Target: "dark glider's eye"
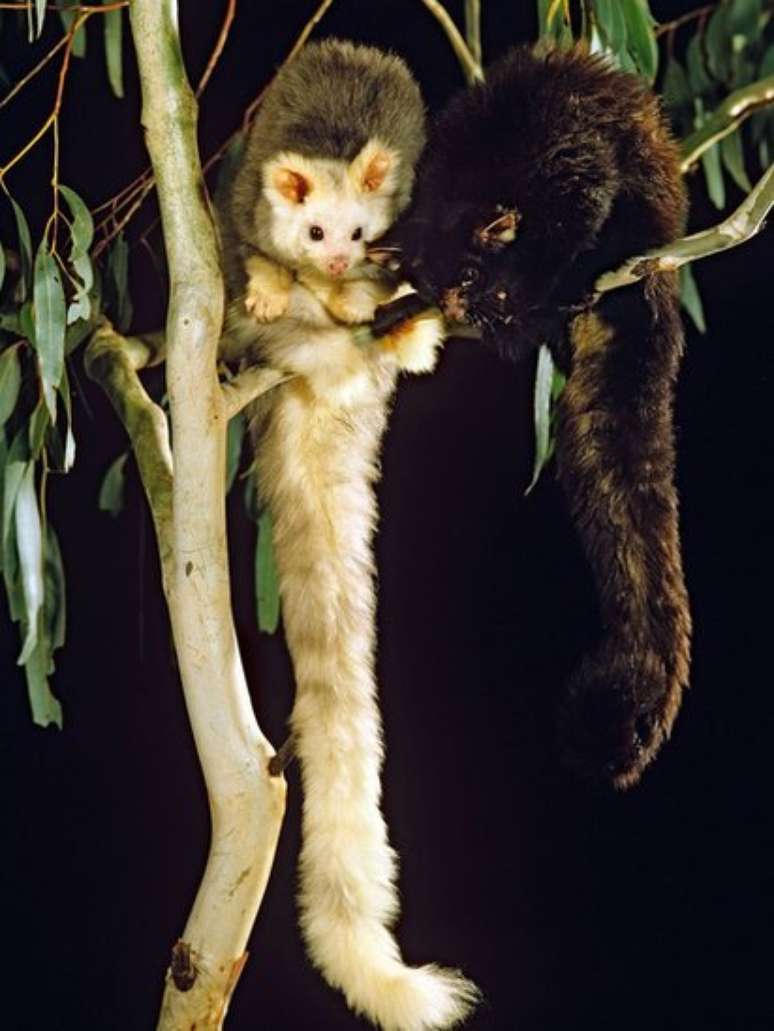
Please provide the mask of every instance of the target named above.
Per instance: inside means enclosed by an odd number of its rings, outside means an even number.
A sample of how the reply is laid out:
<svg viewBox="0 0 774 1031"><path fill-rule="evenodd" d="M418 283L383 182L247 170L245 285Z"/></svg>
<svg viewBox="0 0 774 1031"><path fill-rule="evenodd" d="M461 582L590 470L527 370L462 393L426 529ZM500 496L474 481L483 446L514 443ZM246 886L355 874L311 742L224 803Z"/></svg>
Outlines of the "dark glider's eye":
<svg viewBox="0 0 774 1031"><path fill-rule="evenodd" d="M351 239L354 241L360 240L362 237L362 227L357 227L352 234Z"/></svg>
<svg viewBox="0 0 774 1031"><path fill-rule="evenodd" d="M324 231L320 226L316 225L312 225L309 230L309 234L312 240L317 241L321 241L324 237Z"/></svg>
<svg viewBox="0 0 774 1031"><path fill-rule="evenodd" d="M471 285L479 279L480 274L478 269L474 266L463 268L461 275L461 286L466 287Z"/></svg>

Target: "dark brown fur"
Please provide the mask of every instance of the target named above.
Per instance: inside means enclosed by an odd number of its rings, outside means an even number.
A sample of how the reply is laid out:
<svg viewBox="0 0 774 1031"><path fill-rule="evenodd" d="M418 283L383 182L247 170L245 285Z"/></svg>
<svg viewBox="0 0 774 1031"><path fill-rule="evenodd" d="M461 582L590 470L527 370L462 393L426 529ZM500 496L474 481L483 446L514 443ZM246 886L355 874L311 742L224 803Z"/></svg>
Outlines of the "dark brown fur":
<svg viewBox="0 0 774 1031"><path fill-rule="evenodd" d="M568 756L575 764L624 788L634 782L670 732L688 676L690 620L679 549L672 421L673 390L683 343L675 278L656 275L605 296L591 309L592 287L598 275L626 259L681 235L685 205L676 148L669 136L656 101L638 79L616 71L579 48L569 52L514 50L491 72L487 83L455 98L436 123L421 170L416 204L394 239L403 248L406 270L422 294L440 304L451 317L472 322L508 357L519 358L545 342L570 377L559 404L557 442L558 474L598 590L603 630L571 679L560 719Z"/></svg>

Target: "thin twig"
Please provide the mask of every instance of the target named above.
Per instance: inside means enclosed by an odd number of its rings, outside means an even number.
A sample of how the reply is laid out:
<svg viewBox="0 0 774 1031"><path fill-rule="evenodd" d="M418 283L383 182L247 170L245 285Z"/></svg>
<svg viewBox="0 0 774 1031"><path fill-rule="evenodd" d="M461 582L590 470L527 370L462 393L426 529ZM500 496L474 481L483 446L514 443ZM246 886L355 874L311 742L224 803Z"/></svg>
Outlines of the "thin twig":
<svg viewBox="0 0 774 1031"><path fill-rule="evenodd" d="M29 73L19 80L0 102L0 109L10 102L47 64L63 46L67 45L68 35L63 35L57 42Z"/></svg>
<svg viewBox="0 0 774 1031"><path fill-rule="evenodd" d="M686 13L673 20L667 22L661 23L655 27L655 36L657 37L667 33L671 34L684 24L704 17L715 9L718 5L717 3L711 3Z"/></svg>
<svg viewBox="0 0 774 1031"><path fill-rule="evenodd" d="M596 281L595 289L597 295L635 282L653 273L674 271L684 264L733 248L750 239L762 229L767 215L774 205L774 164L772 164L744 201L731 215L718 225L686 237L641 256L630 259L618 269L604 274Z"/></svg>
<svg viewBox="0 0 774 1031"><path fill-rule="evenodd" d="M10 170L24 158L45 135L51 126L55 126L55 162L58 158L58 119L62 103L66 78L69 67L73 44L76 33L90 16L90 12L86 11L77 18L72 24L66 36L65 50L58 78L57 88L53 109L41 127L16 155L0 168L0 183L2 183ZM58 170L56 170L51 183L57 188L57 180ZM57 202L55 197L54 225L56 221Z"/></svg>
<svg viewBox="0 0 774 1031"><path fill-rule="evenodd" d="M690 134L681 144L681 170L684 174L698 161L702 154L724 137L735 131L746 118L760 108L774 104L774 74L764 79L741 88L731 93L694 133Z"/></svg>
<svg viewBox="0 0 774 1031"><path fill-rule="evenodd" d="M444 6L437 0L420 0L440 24L444 31L461 65L469 84L484 81L484 74L481 66L472 53L453 20Z"/></svg>
<svg viewBox="0 0 774 1031"><path fill-rule="evenodd" d="M199 98L204 90L214 69L218 62L225 46L236 11L237 0L228 0L226 11L219 35L202 76L195 92L196 97Z"/></svg>
<svg viewBox="0 0 774 1031"><path fill-rule="evenodd" d="M55 4L50 4L46 6L46 10L75 14L82 13L90 14L95 13L104 13L131 6L132 0L116 0L116 2L97 6L93 5L81 5L63 8ZM37 5L31 2L28 3L22 2L20 3L0 3L0 10L16 10L20 11L32 9Z"/></svg>

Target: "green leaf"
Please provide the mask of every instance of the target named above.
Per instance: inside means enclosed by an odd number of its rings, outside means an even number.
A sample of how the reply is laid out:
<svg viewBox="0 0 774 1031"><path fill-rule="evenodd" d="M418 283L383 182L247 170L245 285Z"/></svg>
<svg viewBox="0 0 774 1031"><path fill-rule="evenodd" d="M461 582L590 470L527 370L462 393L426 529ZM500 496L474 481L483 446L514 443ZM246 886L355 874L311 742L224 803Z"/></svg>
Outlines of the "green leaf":
<svg viewBox="0 0 774 1031"><path fill-rule="evenodd" d="M35 0L35 21L36 23L34 36L29 37L31 40L40 36L42 32L43 26L45 21L47 5L47 0Z"/></svg>
<svg viewBox="0 0 774 1031"><path fill-rule="evenodd" d="M241 456L243 442L246 426L246 420L243 413L238 413L229 422L227 429L227 435L226 494L230 491L237 473Z"/></svg>
<svg viewBox="0 0 774 1031"><path fill-rule="evenodd" d="M36 406L29 420L28 427L29 444L31 457L34 459L38 459L42 450L46 432L53 421L46 404L41 401Z"/></svg>
<svg viewBox="0 0 774 1031"><path fill-rule="evenodd" d="M65 366L60 387L60 394L65 412L66 421L64 454L62 467L62 471L66 473L72 468L75 460L76 444L72 428L72 405L68 374Z"/></svg>
<svg viewBox="0 0 774 1031"><path fill-rule="evenodd" d="M735 183L745 192L751 192L752 186L745 169L741 135L741 131L737 130L723 138L720 142L720 150L723 164Z"/></svg>
<svg viewBox="0 0 774 1031"><path fill-rule="evenodd" d="M18 664L25 665L38 641L38 625L44 597L43 574L42 530L35 484L35 465L30 461L26 466L19 486L14 510L17 547L21 573L25 612L23 621L25 628L25 637Z"/></svg>
<svg viewBox="0 0 774 1031"><path fill-rule="evenodd" d="M26 340L32 343L35 337L35 324L33 310L33 302L29 299L19 308L19 328L21 333Z"/></svg>
<svg viewBox="0 0 774 1031"><path fill-rule="evenodd" d="M710 199L716 208L723 209L725 205L725 189L721 165L719 145L715 144L702 154L701 159L708 191Z"/></svg>
<svg viewBox="0 0 774 1031"><path fill-rule="evenodd" d="M88 254L93 238L94 230L92 216L81 198L71 189L62 185L60 190L66 200L73 218L70 228L71 241L70 262L80 282L80 287L67 311L67 324L70 325L80 319L88 320L91 315L91 303L89 293L93 285L94 280L92 264Z"/></svg>
<svg viewBox="0 0 774 1031"><path fill-rule="evenodd" d="M759 23L762 7L762 0L731 0L729 20L732 37L742 37L745 42L753 42L758 38L761 27Z"/></svg>
<svg viewBox="0 0 774 1031"><path fill-rule="evenodd" d="M61 705L51 692L47 677L52 668L50 650L44 640L40 640L31 653L24 666L33 722L39 726L46 727L53 724L62 729L62 710Z"/></svg>
<svg viewBox="0 0 774 1031"><path fill-rule="evenodd" d="M98 502L98 510L107 512L116 517L124 508L125 474L124 468L129 454L128 450L112 462L106 473L100 488Z"/></svg>
<svg viewBox="0 0 774 1031"><path fill-rule="evenodd" d="M57 263L48 250L47 242L44 237L39 246L35 261L34 280L34 306L35 322L34 345L37 352L44 396L52 420L56 419L55 391L61 381L64 365L64 344L66 321L66 310L64 293Z"/></svg>
<svg viewBox="0 0 774 1031"><path fill-rule="evenodd" d="M27 296L32 278L32 248L30 232L26 218L21 208L13 198L8 196L13 209L16 223L19 246L21 270L20 288L20 300L24 300Z"/></svg>
<svg viewBox="0 0 774 1031"><path fill-rule="evenodd" d="M255 581L258 627L263 632L274 633L279 623L280 605L275 559L273 549L271 520L268 510L264 510L259 518L257 545L255 555Z"/></svg>
<svg viewBox="0 0 774 1031"><path fill-rule="evenodd" d="M691 318L697 330L704 335L706 331L706 324L702 301L690 264L686 264L680 267L680 281L681 303Z"/></svg>
<svg viewBox="0 0 774 1031"><path fill-rule="evenodd" d="M710 17L704 37L709 69L716 80L726 84L730 76L732 57L732 37L730 29L730 9L727 5L721 4Z"/></svg>
<svg viewBox="0 0 774 1031"><path fill-rule="evenodd" d="M14 410L19 394L21 383L21 370L18 355L18 349L15 345L3 351L0 355L0 426L3 426Z"/></svg>
<svg viewBox="0 0 774 1031"><path fill-rule="evenodd" d="M83 201L75 191L64 185L60 184L59 189L66 201L73 218L71 228L71 237L73 253L87 254L93 240L94 230L93 220L89 210Z"/></svg>
<svg viewBox="0 0 774 1031"><path fill-rule="evenodd" d="M59 11L60 17L66 32L69 32L72 25L76 17L75 13L66 9L72 7L77 7L79 0L62 0L64 8ZM72 47L72 52L73 56L81 58L85 56L86 50L86 34L85 25L82 25L77 31L74 37Z"/></svg>
<svg viewBox="0 0 774 1031"><path fill-rule="evenodd" d="M122 234L118 234L110 251L108 262L108 269L113 288L115 309L114 320L120 332L126 332L130 325L133 313L133 309L128 287L128 257L129 247Z"/></svg>
<svg viewBox="0 0 774 1031"><path fill-rule="evenodd" d="M700 35L697 33L691 37L686 50L686 64L689 81L692 91L696 97L703 96L715 86L707 73Z"/></svg>
<svg viewBox="0 0 774 1031"><path fill-rule="evenodd" d="M662 85L662 93L664 101L667 107L674 110L692 109L692 90L686 72L676 59L670 57L667 64Z"/></svg>
<svg viewBox="0 0 774 1031"><path fill-rule="evenodd" d="M541 345L538 356L534 393L535 456L532 478L525 492L525 496L530 493L538 481L540 474L550 455L550 418L554 365L550 351L546 345Z"/></svg>
<svg viewBox="0 0 774 1031"><path fill-rule="evenodd" d="M45 593L43 618L47 636L52 652L64 644L66 633L66 594L64 570L57 535L49 523L46 528L44 563L44 579Z"/></svg>
<svg viewBox="0 0 774 1031"><path fill-rule="evenodd" d="M537 0L537 9L539 28L539 36L542 36L546 34L548 27L548 12L551 5L551 0Z"/></svg>
<svg viewBox="0 0 774 1031"><path fill-rule="evenodd" d="M655 22L650 12L647 0L629 0L624 6L628 39L627 48L642 75L652 82L655 78L658 67L658 49L655 36L654 27Z"/></svg>
<svg viewBox="0 0 774 1031"><path fill-rule="evenodd" d="M758 73L758 77L762 79L774 74L774 45L772 43L764 53L759 66Z"/></svg>
<svg viewBox="0 0 774 1031"><path fill-rule="evenodd" d="M627 41L627 31L626 22L620 0L594 0L594 10L598 27L607 44L610 51L617 57L625 50Z"/></svg>
<svg viewBox="0 0 774 1031"><path fill-rule="evenodd" d="M19 488L26 469L29 463L17 460L10 452L5 467L3 499L3 546L5 546L12 525L15 506Z"/></svg>
<svg viewBox="0 0 774 1031"><path fill-rule="evenodd" d="M112 90L116 97L123 98L122 44L123 23L121 8L104 13L103 18L105 37L105 48L108 77Z"/></svg>

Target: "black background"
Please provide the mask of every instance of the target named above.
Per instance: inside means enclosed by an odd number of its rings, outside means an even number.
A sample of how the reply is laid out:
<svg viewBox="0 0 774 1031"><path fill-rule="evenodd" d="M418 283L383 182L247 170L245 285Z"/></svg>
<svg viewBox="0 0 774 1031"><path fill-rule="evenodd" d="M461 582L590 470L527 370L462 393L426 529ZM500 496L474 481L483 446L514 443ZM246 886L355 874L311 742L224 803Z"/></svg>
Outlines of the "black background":
<svg viewBox="0 0 774 1031"><path fill-rule="evenodd" d="M486 997L470 1029L765 1028L773 1019L766 948L771 924L771 831L768 780L772 729L770 427L772 240L771 231L736 251L697 268L710 330L705 338L690 331L676 409L683 547L695 622L694 676L672 739L637 789L618 795L579 784L556 760L552 709L592 608L588 584L550 472L525 501L531 461L531 367L508 367L474 343L452 341L434 378L402 383L385 445L379 538L379 668L387 744L385 809L401 862L402 918L398 934L408 961L457 964L478 982ZM73 473L52 483L50 509L61 539L69 587L68 639L53 682L65 709L65 730L41 730L30 723L22 673L14 665L19 645L2 606L1 762L6 875L3 879L6 999L2 1024L13 1029L69 1028L143 1031L154 1026L170 945L183 928L207 851L206 803L175 670L149 521L133 472L125 514L114 520L96 510L99 477L124 444L124 434L100 391L86 381L76 356L78 461ZM346 1029L360 1025L306 961L295 925L293 894L299 833L299 781L294 768L278 856L229 1017L231 1028ZM126 40L127 100L109 97L101 59L74 64L63 111L63 179L96 204L125 183L144 164L136 76ZM229 44L201 106L202 152L208 155L239 122L241 112L283 57L314 4L287 0L281 5L242 3ZM318 31L392 47L408 59L433 110L462 82L457 63L437 25L418 2L337 0ZM259 720L277 744L293 697L288 660L280 639L258 635L252 613L252 530L237 489L229 502L236 618ZM484 1L484 50L490 59L512 42L535 36L534 3ZM192 77L197 79L217 33L223 5L182 3L184 42ZM4 116L2 157L38 123L54 86L50 75L32 86ZM46 215L47 153L44 146L11 178L10 187L41 225ZM133 260L132 283L138 328L160 324L165 296L148 261ZM21 34L5 25L2 62L15 73L33 63ZM717 221L698 178L692 185L694 227ZM696 4L653 2L662 20ZM102 47L96 16L89 27L89 47Z"/></svg>

